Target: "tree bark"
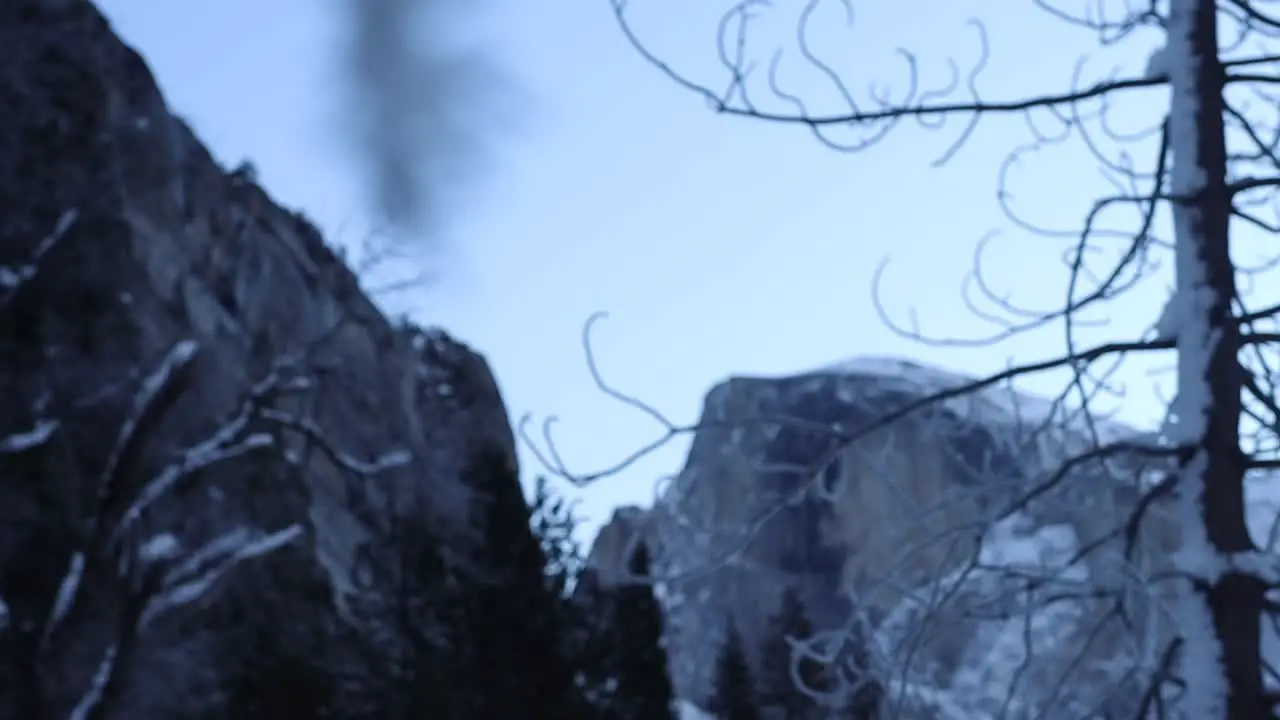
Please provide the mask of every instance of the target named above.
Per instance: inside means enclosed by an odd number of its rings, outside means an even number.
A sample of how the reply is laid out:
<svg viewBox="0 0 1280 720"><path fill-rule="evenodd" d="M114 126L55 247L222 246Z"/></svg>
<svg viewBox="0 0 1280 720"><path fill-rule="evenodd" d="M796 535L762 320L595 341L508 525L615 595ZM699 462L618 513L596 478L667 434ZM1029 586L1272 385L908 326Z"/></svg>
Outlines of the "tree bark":
<svg viewBox="0 0 1280 720"><path fill-rule="evenodd" d="M1208 543L1206 570L1192 581L1194 597L1210 615L1213 633L1201 639L1188 630L1183 677L1190 687L1216 681L1199 675L1212 667L1210 657L1219 653L1223 685L1197 698L1203 702L1211 692L1225 695L1208 706L1192 700L1189 711L1202 712L1210 708L1223 720L1249 720L1272 717L1264 699L1259 639L1264 589L1260 579L1240 572L1221 572L1211 569L1224 558L1255 549L1246 524L1244 489L1246 459L1240 446L1239 423L1242 412L1243 370L1238 362L1240 332L1231 309L1236 292L1235 271L1229 252L1230 195L1228 186L1224 110L1224 69L1219 58L1216 0L1171 0L1169 28L1170 83L1173 91L1168 133L1173 151L1172 187L1177 260L1177 285L1186 315L1180 324L1177 343L1179 398L1193 397L1178 409L1179 424L1187 428L1182 440L1190 445L1180 460L1179 494L1197 504L1198 518L1184 517L1191 556L1197 543Z"/></svg>

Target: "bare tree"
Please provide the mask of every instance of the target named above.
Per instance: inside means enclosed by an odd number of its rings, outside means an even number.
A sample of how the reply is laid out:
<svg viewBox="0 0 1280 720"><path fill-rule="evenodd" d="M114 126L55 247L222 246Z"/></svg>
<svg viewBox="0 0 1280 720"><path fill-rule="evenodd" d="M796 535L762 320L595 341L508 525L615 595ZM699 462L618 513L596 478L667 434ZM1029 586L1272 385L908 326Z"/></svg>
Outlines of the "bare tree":
<svg viewBox="0 0 1280 720"><path fill-rule="evenodd" d="M1271 236L1280 228L1274 191L1280 183L1280 122L1275 113L1280 18L1265 0L1163 0L1090 4L1082 11L1042 0L1035 7L1109 45L1135 40L1142 31L1160 30L1166 38L1142 72L1084 83L1080 66L1063 89L1028 97L986 99L978 88L991 57L983 23L970 23L982 45L980 59L967 74L954 65L945 87L921 87L918 56L904 49L909 81L896 97L875 85L864 99L808 42L822 8L838 7L854 17L849 0L802 0L794 48L757 47L755 31L769 4L746 0L725 13L717 40L724 82L699 82L656 55L630 23L631 2L611 0L623 35L654 68L722 114L803 129L834 150L853 153L868 148L909 119L933 130L958 117L964 125L939 162L946 162L985 118L1001 114L1025 117L1032 141L1014 152L1001 170L1001 205L1013 224L1026 231L1064 237L1025 220L1008 203L1003 183L1011 166L1029 151L1072 140L1095 158L1117 190L1085 207L1080 228L1068 234L1065 302L1050 311L1022 309L994 290L982 271L983 242L965 289L998 312L970 307L1001 327L990 338L936 339L882 317L901 335L933 344L993 342L1058 324L1067 343L1060 355L1006 369L979 380L953 382L857 428L832 429L836 447L809 473L817 477L844 453L891 427L946 403L981 394L1032 374L1065 370L1071 379L1020 440L1065 432L1088 441L1042 471L976 528L978 546L949 578L935 578L924 608L932 613L955 598L962 581L987 572L1018 580L1026 629L1016 676L1028 671L1036 629L1031 610L1044 611L1068 596L1104 598L1117 625L1098 624L1097 633L1135 632L1135 587L1165 624L1127 668L1114 669L1112 695L1137 678L1145 690L1129 694L1138 717L1274 718L1280 675L1262 649L1277 615L1272 593L1280 589L1274 541L1250 527L1250 509L1277 464L1278 423L1273 352L1278 307L1258 303L1247 284L1276 261L1249 267L1230 253L1249 234ZM1138 496L1112 531L1035 568L995 552L994 536L1020 533L1018 513L1036 500L1075 497L1086 503L1098 488L1072 489L1086 467L1100 468L1135 490ZM1176 395L1163 428L1151 436L1117 436L1104 429L1097 399L1117 393L1111 381L1127 358L1174 353L1178 366ZM1140 338L1084 345L1081 328L1153 276L1158 258L1173 254L1176 286L1156 325ZM988 711L992 717L1099 717L1111 712L1103 702L1090 709L1056 689L1036 707L1014 708L1014 677L1005 701ZM784 86L782 68L794 57L827 80L845 107L820 114ZM1155 90L1169 93L1150 127L1134 134L1116 131L1108 116L1122 98ZM1110 542L1124 561L1112 586L1073 578L1071 570ZM849 624L798 647L800 655L842 663L842 639L865 631L868 618L852 618ZM1154 513L1165 514L1179 541L1153 550L1147 567L1135 559L1141 531ZM602 383L607 393L654 416L667 430L656 445L696 428L682 428ZM899 675L889 696L927 695L927 684ZM1121 252L1100 252L1102 241L1125 241ZM566 475L561 459L551 450L546 460ZM878 636L902 617L879 620ZM968 614L981 612L981 598L970 598ZM890 703L885 712L906 712L904 702ZM1146 169L1132 158L1149 153Z"/></svg>
<svg viewBox="0 0 1280 720"><path fill-rule="evenodd" d="M136 464L141 447L174 400L184 391L198 345L188 340L175 345L161 365L144 379L105 468L96 483L97 495L83 528L75 534L74 549L64 560L65 573L45 617L35 625L17 619L6 629L15 635L30 634L30 638L9 637L12 647L26 650L12 661L31 670L34 684L26 689L34 694L53 677L64 683L70 668L57 666L67 651L64 643L75 642L71 621L89 590L90 578L105 579L119 594L117 629L102 652L88 683L68 718L100 718L141 633L159 617L202 598L237 563L269 553L294 541L304 531L298 524L270 531L238 526L194 548L185 548L174 533L164 532L140 539L143 518L156 503L215 466L274 446L272 435L248 432L259 394L240 415L202 443L192 446L131 494L127 488L139 469ZM51 439L59 425L50 419L37 425L43 432L12 435L4 442L7 456L33 450Z"/></svg>
<svg viewBox="0 0 1280 720"><path fill-rule="evenodd" d="M366 476L405 463L404 453L394 453L370 463L359 463L332 448L311 420L280 409L280 400L312 392L317 368L309 361L317 344L296 355L280 358L265 376L247 389L236 409L210 433L155 468L153 444L177 403L196 383L195 362L202 348L193 339L174 343L158 366L140 378L102 466L90 482L91 496L62 529L63 541L54 547L31 548L41 556L32 562L56 565L62 575L53 594L33 607L30 598L41 592L11 567L0 579L0 655L15 710L24 717L96 720L112 717L128 679L130 665L150 630L177 610L202 606L238 565L272 554L300 540L308 531L305 521L268 529L238 522L188 546L192 533L181 527L166 527L174 513L155 511L221 471L237 471L237 462L262 456L281 466L298 465L298 455L290 450L289 437L303 436L336 458L340 467L354 468ZM24 483L58 465L32 455L54 453L65 421L50 415L0 439L0 479ZM27 266L0 269L0 312L40 270L40 257L59 241L75 221L75 213L67 213ZM26 521L54 526L64 519L44 517ZM91 658L88 673L80 665L85 657Z"/></svg>

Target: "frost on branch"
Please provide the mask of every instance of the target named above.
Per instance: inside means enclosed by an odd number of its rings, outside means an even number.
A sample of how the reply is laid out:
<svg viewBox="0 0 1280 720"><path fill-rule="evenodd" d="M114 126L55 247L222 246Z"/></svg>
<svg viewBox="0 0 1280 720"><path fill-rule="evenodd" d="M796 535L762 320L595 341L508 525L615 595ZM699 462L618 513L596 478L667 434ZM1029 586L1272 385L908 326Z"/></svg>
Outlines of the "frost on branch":
<svg viewBox="0 0 1280 720"><path fill-rule="evenodd" d="M274 446L274 438L264 433L258 433L247 437L227 447L219 447L215 444L202 444L187 451L179 462L166 467L146 484L122 515L111 537L111 543L118 542L134 525L152 505L170 493L182 481L209 467L237 459L255 451L266 449Z"/></svg>
<svg viewBox="0 0 1280 720"><path fill-rule="evenodd" d="M171 533L165 532L157 535L143 543L139 549L139 558L145 563L167 560L177 557L182 551L182 546L179 540Z"/></svg>
<svg viewBox="0 0 1280 720"><path fill-rule="evenodd" d="M1169 47L1165 45L1154 50L1149 57L1144 72L1144 76L1148 78L1157 78L1166 77L1169 73Z"/></svg>
<svg viewBox="0 0 1280 720"><path fill-rule="evenodd" d="M287 523L277 529L265 529L238 517L231 529L174 526L167 520L190 484L215 478L248 456L272 452L282 467L289 465L278 436L290 433L307 438L309 446L322 445L349 472L378 473L410 461L405 452L389 452L372 460L361 460L334 449L314 421L272 409L280 396L312 391L317 387L305 363L296 358L279 361L263 379L251 386L228 418L202 438L175 452L158 452L157 439L172 416L172 408L193 383L200 346L192 340L176 342L157 366L144 375L111 437L82 515L84 524L68 529L66 554L51 561L61 563L56 588L50 588L47 603L33 609L37 615L24 623L10 623L7 605L0 623L0 638L6 633L29 633L15 647L27 648L14 662L49 679L48 687L20 687L19 707L40 707L54 716L91 720L109 717L127 668L134 664L139 638L175 612L204 608L238 568L297 543L308 532L302 523ZM0 439L0 458L42 446L63 427L60 420L42 419L26 430ZM104 608L112 608L106 639L98 630ZM82 658L93 658L91 667L81 667Z"/></svg>
<svg viewBox="0 0 1280 720"><path fill-rule="evenodd" d="M121 424L114 447L106 463L99 481L97 500L99 513L108 510L122 475L128 475L149 433L161 419L164 413L183 391L199 347L194 341L185 340L174 344L159 367L145 378L134 399L131 413ZM95 518L93 532L97 532L103 518Z"/></svg>
<svg viewBox="0 0 1280 720"><path fill-rule="evenodd" d="M30 429L26 431L12 434L0 440L0 455L26 452L42 445L48 441L59 428L59 424L56 420L44 419L39 421Z"/></svg>
<svg viewBox="0 0 1280 720"><path fill-rule="evenodd" d="M80 590L84 573L86 560L84 552L76 551L71 557L67 568L54 599L45 628L43 641L47 643L52 636L59 628L67 616Z"/></svg>
<svg viewBox="0 0 1280 720"><path fill-rule="evenodd" d="M241 527L213 539L178 563L164 574L158 594L149 601L138 622L138 629L144 629L158 617L179 607L198 601L241 562L261 557L287 546L302 536L305 530L299 525L295 524L278 531L267 533L260 530Z"/></svg>
<svg viewBox="0 0 1280 720"><path fill-rule="evenodd" d="M113 643L106 649L98 663L91 678L89 687L76 704L68 716L68 720L88 720L98 709L104 700L105 692L115 673L119 654L119 646Z"/></svg>
<svg viewBox="0 0 1280 720"><path fill-rule="evenodd" d="M1175 341L1186 316L1185 300L1186 296L1175 292L1171 292L1163 307L1160 315L1152 329L1153 335L1152 339L1157 342Z"/></svg>
<svg viewBox="0 0 1280 720"><path fill-rule="evenodd" d="M29 282L35 277L39 270L41 263L49 252L70 230L78 218L78 211L72 209L63 212L57 221L52 232L40 241L28 262L17 265L0 265L0 307L6 305Z"/></svg>

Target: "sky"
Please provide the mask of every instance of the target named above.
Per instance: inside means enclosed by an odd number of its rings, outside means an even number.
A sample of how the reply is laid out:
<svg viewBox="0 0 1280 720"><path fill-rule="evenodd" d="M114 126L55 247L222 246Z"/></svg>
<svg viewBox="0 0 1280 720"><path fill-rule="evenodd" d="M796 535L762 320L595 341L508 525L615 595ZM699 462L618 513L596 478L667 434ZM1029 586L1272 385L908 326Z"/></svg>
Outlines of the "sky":
<svg viewBox="0 0 1280 720"><path fill-rule="evenodd" d="M882 260L889 260L880 290L886 313L933 336L980 337L994 329L961 302L962 283L983 235L1001 231L988 249L986 272L996 289L1027 307L1051 308L1064 298L1063 242L1022 231L1002 214L997 198L1000 163L1032 134L1021 118L986 121L944 167L933 164L960 131L963 119L935 131L906 122L869 151L842 154L823 146L802 128L719 115L643 61L620 34L608 0L563 0L553 5L499 0L475 24L475 40L507 74L511 88L476 123L493 130L485 172L467 182L438 241L447 249L431 262L432 282L382 300L387 308L442 327L488 356L514 419L558 417L556 444L571 472L606 468L664 432L653 420L599 392L587 369L581 338L583 322L595 311L610 313L596 329L592 348L607 381L681 423L695 422L706 390L731 375L790 374L858 355L894 355L977 374L1063 352L1060 326L987 347L925 346L888 330L872 300L872 277ZM338 111L344 16L335 0L221 0L100 0L118 33L146 57L173 111L185 117L222 163L252 159L264 186L281 204L304 211L334 242L359 243L375 227ZM914 51L926 82L945 81L949 60L971 68L980 50L969 17L985 18L992 56L979 86L990 99L1069 88L1077 58L1088 53L1087 81L1119 68L1139 75L1158 36L1140 34L1127 49L1098 51L1091 35L1060 24L1027 2L902 0L891 3L857 2L853 26L844 25L834 1L820 7L813 38L863 99L872 84L900 94L907 78L898 45ZM1086 152L1077 143L1024 157L1006 186L1021 216L1063 230L1078 228L1092 198L1110 187ZM714 55L719 1L629 0L638 31L664 59L710 83L723 86ZM680 469L688 439L681 439L626 471L576 493L589 526L603 521L617 504L649 503L657 480ZM1132 337L1155 321L1167 289L1162 279L1110 310L1086 338ZM1150 424L1163 412L1152 371L1172 363L1166 357L1117 375L1125 395L1106 406L1133 423ZM788 90L834 110L831 85L799 63L793 47L783 68ZM759 52L794 38L795 0L776 0L777 14L760 22ZM1130 129L1158 116L1164 97L1150 92L1127 103L1116 120ZM1062 375L1027 381L1027 390L1050 393L1062 388ZM532 453L521 449L526 480L542 471ZM1136 163L1150 162L1152 146L1138 142L1132 149Z"/></svg>

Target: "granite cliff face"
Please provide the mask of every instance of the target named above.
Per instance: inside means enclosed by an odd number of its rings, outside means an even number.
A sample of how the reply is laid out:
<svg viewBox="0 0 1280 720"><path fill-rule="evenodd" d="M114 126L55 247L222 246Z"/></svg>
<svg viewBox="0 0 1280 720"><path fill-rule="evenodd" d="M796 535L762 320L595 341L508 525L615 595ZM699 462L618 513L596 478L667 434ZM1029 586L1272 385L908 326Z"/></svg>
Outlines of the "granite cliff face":
<svg viewBox="0 0 1280 720"><path fill-rule="evenodd" d="M1134 561L1124 561L1117 536L1142 495L1139 484L1159 473L1158 462L1135 452L1078 464L1061 483L1041 493L1033 489L1091 441L1078 423L1041 433L1052 404L998 387L912 413L843 447L841 437L965 378L895 359L863 359L844 366L785 378L731 378L709 391L685 467L650 512L629 511L624 524L605 528L592 561L607 566L620 562L609 549L626 545L613 535L641 531L654 550L665 584L669 646L677 691L689 701L706 701L720 639L715 632L733 618L751 646L757 645L784 588L797 588L818 629L842 629L864 640L863 678L889 687L890 717L946 718L1031 717L1048 707L1052 720L1084 717L1084 705L1121 711L1136 697L1118 677L1126 668L1145 663L1170 631L1143 585L1180 541L1166 505L1156 502L1144 517ZM1123 438L1150 445L1157 440L1102 421L1094 426L1104 443ZM1139 631L1127 631L1112 610L1122 598ZM1033 648L1023 641L1029 627L1036 637ZM1102 588L1103 599L1089 598L1089 588Z"/></svg>
<svg viewBox="0 0 1280 720"><path fill-rule="evenodd" d="M104 620L123 611L111 591L140 559L181 557L182 548L211 549L210 540L240 529L240 555L252 540L275 537L292 566L331 597L342 597L359 547L378 538L370 526L398 508L463 539L468 528L468 495L459 478L476 456L497 450L515 466L514 441L499 390L483 358L445 333L390 322L360 290L357 280L304 216L278 206L248 172L220 168L184 122L168 110L142 57L118 40L88 0L14 0L0 7L0 226L0 484L0 653L38 653L48 678L0 676L0 716L26 716L34 695L63 718L89 687L97 659L116 652ZM162 717L215 671L194 634L184 643L181 663L172 662L180 612L166 624L158 622L127 660L152 690L135 693L127 681L111 690L136 717ZM52 623L50 609L80 561L78 601L66 616ZM175 479L160 496L139 502L167 471ZM295 614L329 611L297 601ZM24 682L38 686L22 698L10 692ZM111 535L110 551L93 541Z"/></svg>

